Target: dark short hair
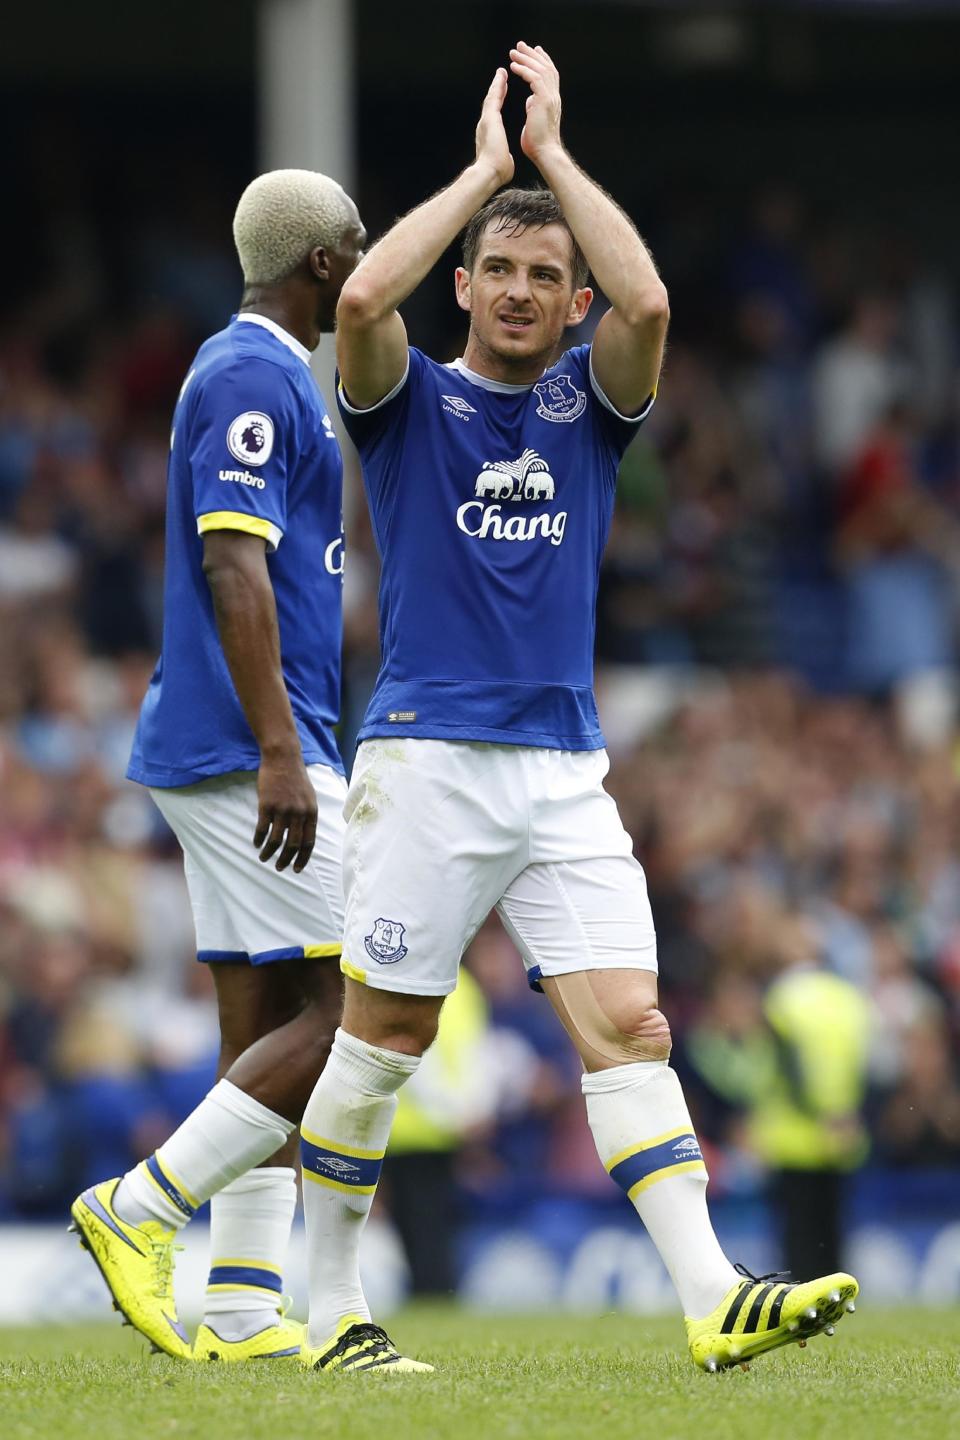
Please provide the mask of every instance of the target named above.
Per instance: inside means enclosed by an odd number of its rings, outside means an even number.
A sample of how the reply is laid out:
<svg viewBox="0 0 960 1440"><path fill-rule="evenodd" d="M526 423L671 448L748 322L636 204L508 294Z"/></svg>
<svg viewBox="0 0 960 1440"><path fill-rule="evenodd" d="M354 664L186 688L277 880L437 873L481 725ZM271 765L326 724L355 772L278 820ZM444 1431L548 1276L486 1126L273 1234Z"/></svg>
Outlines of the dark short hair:
<svg viewBox="0 0 960 1440"><path fill-rule="evenodd" d="M495 230L509 235L522 234L530 226L542 227L549 224L558 224L566 230L571 238L573 279L575 289L581 289L588 283L589 269L586 259L569 226L552 191L544 188L527 189L515 187L498 192L473 216L464 230L462 243L464 267L469 271L473 271L482 238L490 224L495 222Z"/></svg>

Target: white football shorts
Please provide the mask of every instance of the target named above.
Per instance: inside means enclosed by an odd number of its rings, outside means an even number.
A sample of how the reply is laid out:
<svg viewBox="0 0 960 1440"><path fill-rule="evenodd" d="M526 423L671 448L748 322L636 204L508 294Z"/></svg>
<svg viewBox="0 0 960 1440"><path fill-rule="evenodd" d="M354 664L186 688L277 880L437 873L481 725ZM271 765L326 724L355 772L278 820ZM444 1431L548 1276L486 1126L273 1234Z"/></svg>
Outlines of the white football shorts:
<svg viewBox="0 0 960 1440"><path fill-rule="evenodd" d="M315 764L307 767L318 801L317 839L309 863L299 875L290 867L280 873L275 869L276 857L263 864L252 841L258 818L257 774L237 771L185 787L149 789L152 797L180 843L196 931L197 955L200 961L248 962L256 965L281 960L341 955L343 927L342 861L346 781L327 765Z"/></svg>
<svg viewBox="0 0 960 1440"><path fill-rule="evenodd" d="M342 969L347 976L376 988L416 995L446 995L455 989L461 955L490 911L495 908L522 955L529 981L582 970L634 968L657 972L656 939L645 879L613 800L601 785L610 765L605 751L571 752L529 747L400 737L365 741L359 749L347 798L344 873L346 913Z"/></svg>

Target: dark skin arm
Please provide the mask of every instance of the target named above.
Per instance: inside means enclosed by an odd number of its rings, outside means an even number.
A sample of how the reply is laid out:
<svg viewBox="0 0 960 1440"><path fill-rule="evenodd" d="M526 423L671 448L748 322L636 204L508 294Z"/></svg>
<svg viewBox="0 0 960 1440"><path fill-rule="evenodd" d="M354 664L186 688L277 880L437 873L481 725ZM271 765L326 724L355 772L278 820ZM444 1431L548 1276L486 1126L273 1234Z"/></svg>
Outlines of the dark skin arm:
<svg viewBox="0 0 960 1440"><path fill-rule="evenodd" d="M280 850L275 869L282 871L292 862L295 871L302 871L311 856L316 836L317 802L304 762L282 671L276 603L266 559L265 540L239 531L219 530L205 534L203 567L211 592L221 645L244 713L261 751L258 775L259 816L252 843L260 849L260 861L267 862Z"/></svg>

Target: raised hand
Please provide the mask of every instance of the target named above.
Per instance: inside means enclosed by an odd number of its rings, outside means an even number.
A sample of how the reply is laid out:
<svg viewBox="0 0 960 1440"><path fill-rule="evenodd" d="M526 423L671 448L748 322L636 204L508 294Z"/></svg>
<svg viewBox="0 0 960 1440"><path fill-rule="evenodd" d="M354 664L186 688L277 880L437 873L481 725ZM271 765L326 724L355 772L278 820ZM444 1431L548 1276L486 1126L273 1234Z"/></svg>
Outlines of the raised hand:
<svg viewBox="0 0 960 1440"><path fill-rule="evenodd" d="M508 86L508 74L502 67L497 70L485 97L476 132L476 164L483 166L490 166L498 185L508 184L514 173L514 162L506 136L502 115L502 109Z"/></svg>
<svg viewBox="0 0 960 1440"><path fill-rule="evenodd" d="M512 72L529 84L532 92L526 102L526 120L521 136L521 146L525 154L537 165L550 152L562 148L560 135L561 104L559 75L556 67L543 47L529 45L522 40L510 51Z"/></svg>

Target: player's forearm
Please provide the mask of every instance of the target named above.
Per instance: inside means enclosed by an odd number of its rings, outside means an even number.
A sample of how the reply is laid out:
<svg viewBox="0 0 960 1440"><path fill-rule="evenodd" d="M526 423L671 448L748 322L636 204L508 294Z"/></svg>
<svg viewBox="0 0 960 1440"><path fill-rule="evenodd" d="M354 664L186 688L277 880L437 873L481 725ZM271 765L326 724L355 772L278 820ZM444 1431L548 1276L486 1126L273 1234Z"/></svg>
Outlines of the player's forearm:
<svg viewBox="0 0 960 1440"><path fill-rule="evenodd" d="M537 157L538 168L553 191L598 284L617 313L631 326L663 322L667 309L667 294L650 253L630 220L617 204L578 166L566 150L561 146Z"/></svg>
<svg viewBox="0 0 960 1440"><path fill-rule="evenodd" d="M464 170L451 185L436 194L396 223L369 252L344 285L338 305L338 323L348 325L375 324L396 309L418 286L473 215L497 189L502 181L491 167L477 161Z"/></svg>
<svg viewBox="0 0 960 1440"><path fill-rule="evenodd" d="M227 562L205 562L204 568L211 591L216 621L222 648L242 709L264 758L301 754L300 742L282 672L278 622L274 594L265 565L263 576L253 575L247 567Z"/></svg>

